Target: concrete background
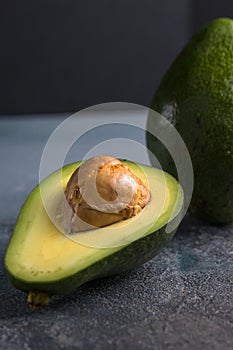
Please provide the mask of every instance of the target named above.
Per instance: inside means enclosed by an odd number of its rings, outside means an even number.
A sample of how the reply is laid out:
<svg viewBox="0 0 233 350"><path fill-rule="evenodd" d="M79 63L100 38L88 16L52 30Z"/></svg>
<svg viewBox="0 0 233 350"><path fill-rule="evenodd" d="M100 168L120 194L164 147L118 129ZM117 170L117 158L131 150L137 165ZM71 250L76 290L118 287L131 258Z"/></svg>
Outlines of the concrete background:
<svg viewBox="0 0 233 350"><path fill-rule="evenodd" d="M26 304L26 295L16 289L8 282L3 262L6 248L9 240L20 208L30 191L37 184L41 153L50 134L67 115L61 115L28 118L0 119L0 162L1 166L0 201L0 349L9 350L56 350L60 349L101 350L174 350L229 350L233 348L233 281L232 277L233 265L233 226L210 226L187 215L174 238L159 255L138 269L130 273L88 283L67 296L53 298L47 309L40 311L31 311ZM138 141L143 143L143 139L138 134ZM88 146L88 138L82 141Z"/></svg>
<svg viewBox="0 0 233 350"><path fill-rule="evenodd" d="M13 224L0 224L0 279L1 283L0 294L0 349L13 350L23 349L32 350L56 350L61 349L72 350L76 349L85 350L196 350L229 350L233 348L233 283L232 279L233 261L232 247L233 243L233 226L219 227L209 226L199 222L187 216L183 222L178 232L174 238L159 255L138 269L130 273L100 280L94 281L82 286L74 292L64 297L57 297L53 299L47 309L40 311L31 311L26 304L26 295L12 287L7 280L3 266L3 257L10 234L13 228Z"/></svg>

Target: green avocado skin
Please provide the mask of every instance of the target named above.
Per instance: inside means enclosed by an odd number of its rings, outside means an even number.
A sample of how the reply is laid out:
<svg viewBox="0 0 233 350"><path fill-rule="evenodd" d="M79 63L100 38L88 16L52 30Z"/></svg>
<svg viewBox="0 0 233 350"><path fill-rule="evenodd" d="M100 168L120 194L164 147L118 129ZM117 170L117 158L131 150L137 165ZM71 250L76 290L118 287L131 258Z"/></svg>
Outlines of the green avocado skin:
<svg viewBox="0 0 233 350"><path fill-rule="evenodd" d="M139 266L152 258L162 249L165 244L169 242L175 233L179 222L182 211L180 211L175 218L172 219L171 223L175 228L171 232L167 232L166 225L160 229L126 246L122 249L78 272L72 276L53 282L50 281L49 283L43 282L43 292L47 292L52 295L63 295L69 293L74 290L74 286L76 288L85 283L94 279L105 277L129 271ZM41 290L41 283L34 283L19 279L8 273L8 278L16 288L26 292L30 290Z"/></svg>
<svg viewBox="0 0 233 350"><path fill-rule="evenodd" d="M162 80L153 99L152 109L166 117L177 129L184 141L190 153L194 171L194 191L189 210L194 215L211 223L218 224L229 223L233 221L233 19L219 18L206 24L189 42L173 63ZM168 153L160 142L151 135L147 133L147 141L148 147L161 163L164 170L177 177L175 167Z"/></svg>

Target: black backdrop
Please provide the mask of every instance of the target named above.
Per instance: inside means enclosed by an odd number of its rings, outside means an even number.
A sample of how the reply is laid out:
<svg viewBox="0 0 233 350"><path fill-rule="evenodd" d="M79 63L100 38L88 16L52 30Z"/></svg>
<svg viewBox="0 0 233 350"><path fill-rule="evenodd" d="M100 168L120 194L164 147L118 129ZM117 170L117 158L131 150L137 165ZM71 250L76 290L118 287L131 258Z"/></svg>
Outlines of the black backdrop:
<svg viewBox="0 0 233 350"><path fill-rule="evenodd" d="M40 113L74 111L97 103L115 101L133 102L148 106L160 79L170 64L192 34L204 23L213 18L223 16L233 17L233 5L232 0L136 0L29 0L1 0L0 8L0 114Z"/></svg>

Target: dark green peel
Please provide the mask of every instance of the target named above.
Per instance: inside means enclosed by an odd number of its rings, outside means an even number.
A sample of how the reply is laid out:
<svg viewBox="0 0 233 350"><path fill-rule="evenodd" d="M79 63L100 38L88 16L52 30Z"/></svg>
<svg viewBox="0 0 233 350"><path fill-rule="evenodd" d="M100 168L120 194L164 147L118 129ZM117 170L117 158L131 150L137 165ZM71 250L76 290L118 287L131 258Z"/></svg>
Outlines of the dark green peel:
<svg viewBox="0 0 233 350"><path fill-rule="evenodd" d="M212 21L203 27L190 41L174 62L162 80L153 100L152 108L166 117L176 128L182 137L190 153L194 170L194 190L190 208L191 213L212 223L228 223L233 221L233 20L226 18ZM159 158L164 170L176 176L176 169L166 149L152 136L148 134L147 138L149 149ZM154 122L150 117L149 124Z"/></svg>

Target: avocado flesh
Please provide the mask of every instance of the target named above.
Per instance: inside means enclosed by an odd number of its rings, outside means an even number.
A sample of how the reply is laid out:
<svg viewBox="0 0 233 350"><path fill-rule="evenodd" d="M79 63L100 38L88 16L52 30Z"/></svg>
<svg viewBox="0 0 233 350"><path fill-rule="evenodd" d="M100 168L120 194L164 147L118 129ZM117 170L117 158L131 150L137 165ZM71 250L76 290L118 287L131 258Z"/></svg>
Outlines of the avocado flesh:
<svg viewBox="0 0 233 350"><path fill-rule="evenodd" d="M194 173L194 189L191 204L189 209L192 214L211 223L223 224L233 222L233 95L233 86L232 82L233 70L233 23L231 19L224 18L212 21L203 27L190 41L171 66L163 78L155 94L151 108L162 114L175 126L183 139L189 151L192 161ZM164 170L177 177L175 166L169 154L162 144L152 136L148 134L147 139L148 148L156 155ZM148 129L157 123L152 115L148 118Z"/></svg>
<svg viewBox="0 0 233 350"><path fill-rule="evenodd" d="M59 229L52 223L45 209L42 201L40 187L38 186L31 192L22 209L17 222L5 256L5 265L11 282L18 288L24 291L37 290L44 291L54 294L64 294L73 290L83 283L92 279L126 271L133 268L154 256L172 237L179 223L179 218L182 212L183 199L182 190L174 178L158 169L129 162L123 161L135 174L148 184L151 195L151 199L149 203L138 216L109 226L88 231L82 235L83 240L75 235L68 237L61 233ZM46 178L41 184L47 193L52 207L59 208L59 199L57 195L57 190L60 185L61 172L57 171ZM72 173L82 163L75 163L64 167L62 171L62 187L64 188ZM169 221L173 226L171 231L166 232L166 225ZM90 246L94 241L97 247ZM106 248L100 248L105 243Z"/></svg>

